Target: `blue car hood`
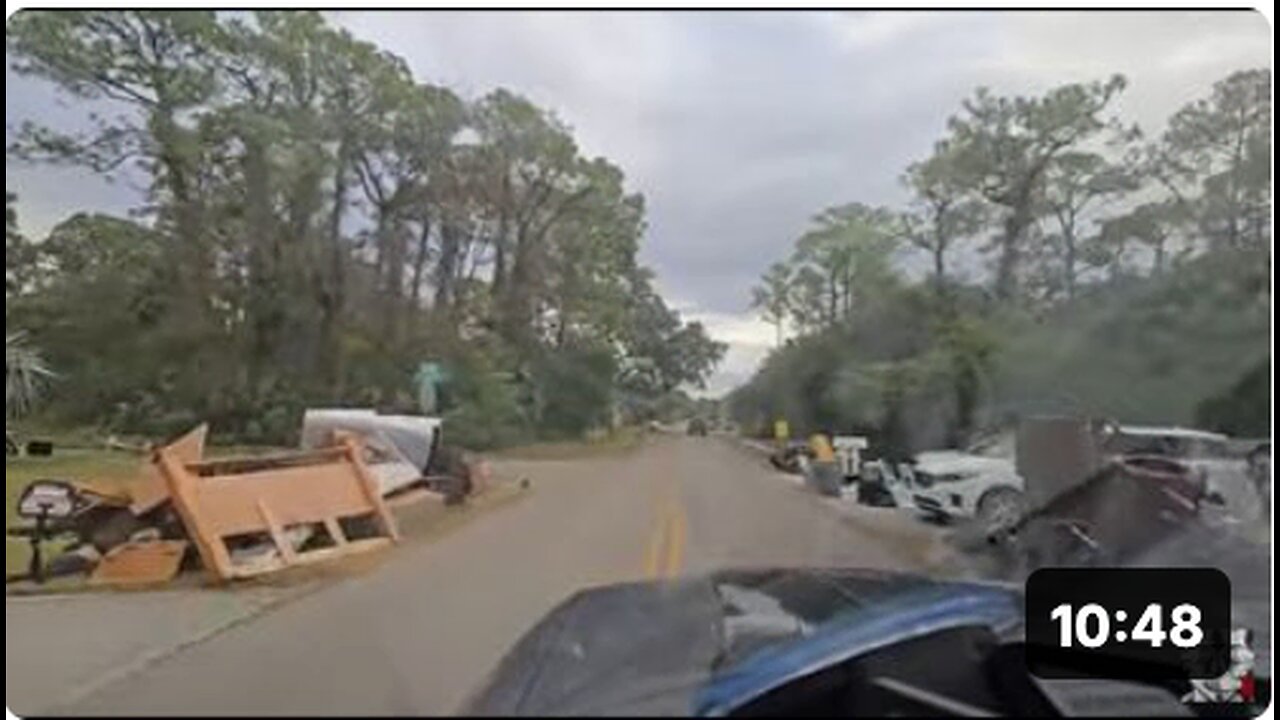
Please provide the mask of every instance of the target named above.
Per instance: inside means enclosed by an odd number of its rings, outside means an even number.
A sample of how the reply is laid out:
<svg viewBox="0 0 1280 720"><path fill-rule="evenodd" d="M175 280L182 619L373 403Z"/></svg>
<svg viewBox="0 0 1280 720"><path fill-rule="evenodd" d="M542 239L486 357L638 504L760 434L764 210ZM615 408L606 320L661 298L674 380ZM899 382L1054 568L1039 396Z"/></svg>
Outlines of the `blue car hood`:
<svg viewBox="0 0 1280 720"><path fill-rule="evenodd" d="M670 582L624 584L581 592L560 605L514 646L466 709L470 713L490 715L578 715L597 714L722 715L778 686L817 669L910 638L953 627L981 624L1001 631L1021 623L1022 597L1009 588L960 582L944 582L907 574L864 570L780 569L721 572Z"/></svg>

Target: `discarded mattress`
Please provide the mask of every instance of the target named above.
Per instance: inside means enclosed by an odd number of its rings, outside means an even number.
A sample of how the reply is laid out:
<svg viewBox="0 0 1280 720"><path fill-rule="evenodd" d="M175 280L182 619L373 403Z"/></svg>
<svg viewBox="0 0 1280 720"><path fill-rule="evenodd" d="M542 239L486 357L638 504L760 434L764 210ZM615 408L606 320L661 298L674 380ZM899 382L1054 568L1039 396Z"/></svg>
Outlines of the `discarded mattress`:
<svg viewBox="0 0 1280 720"><path fill-rule="evenodd" d="M366 463L384 496L420 481L426 476L428 466L440 442L442 421L438 418L404 415L383 415L367 409L307 409L304 414L300 445L306 451L332 446L338 433L352 433L360 437L367 451Z"/></svg>

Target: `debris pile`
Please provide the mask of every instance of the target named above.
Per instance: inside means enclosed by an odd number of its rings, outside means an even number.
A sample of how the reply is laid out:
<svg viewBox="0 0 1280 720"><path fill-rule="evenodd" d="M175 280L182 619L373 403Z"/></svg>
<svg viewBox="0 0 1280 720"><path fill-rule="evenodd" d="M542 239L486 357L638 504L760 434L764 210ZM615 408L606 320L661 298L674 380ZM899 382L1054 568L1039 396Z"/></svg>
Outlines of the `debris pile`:
<svg viewBox="0 0 1280 720"><path fill-rule="evenodd" d="M19 515L32 523L7 532L32 540L32 566L24 577L42 583L46 575L87 575L89 584L131 587L168 583L182 570L202 568L216 582L250 577L390 546L400 537L390 508L435 496L452 505L488 486L490 470L484 461L470 462L461 452L442 446L440 419L343 409L306 411L299 450L268 455L209 459L204 457L207 425L199 426L165 446L148 450L137 480L122 488L88 480L38 480L28 485L19 503ZM57 537L73 537L71 547L46 565L40 556L41 542Z"/></svg>

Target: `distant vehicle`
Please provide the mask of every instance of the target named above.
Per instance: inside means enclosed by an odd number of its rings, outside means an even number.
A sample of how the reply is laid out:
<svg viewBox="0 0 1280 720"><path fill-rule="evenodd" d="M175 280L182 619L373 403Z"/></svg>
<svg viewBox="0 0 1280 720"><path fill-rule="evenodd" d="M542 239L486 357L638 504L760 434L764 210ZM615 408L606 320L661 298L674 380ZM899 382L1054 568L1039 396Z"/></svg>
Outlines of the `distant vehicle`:
<svg viewBox="0 0 1280 720"><path fill-rule="evenodd" d="M986 534L994 535L1011 526L1022 516L1025 506L1025 483L1010 459L989 457L953 450L919 452L912 473L912 499L916 507L927 515L942 519L974 519L981 523Z"/></svg>
<svg viewBox="0 0 1280 720"><path fill-rule="evenodd" d="M707 423L701 418L694 418L689 421L687 427L687 434L691 436L706 436L708 433Z"/></svg>

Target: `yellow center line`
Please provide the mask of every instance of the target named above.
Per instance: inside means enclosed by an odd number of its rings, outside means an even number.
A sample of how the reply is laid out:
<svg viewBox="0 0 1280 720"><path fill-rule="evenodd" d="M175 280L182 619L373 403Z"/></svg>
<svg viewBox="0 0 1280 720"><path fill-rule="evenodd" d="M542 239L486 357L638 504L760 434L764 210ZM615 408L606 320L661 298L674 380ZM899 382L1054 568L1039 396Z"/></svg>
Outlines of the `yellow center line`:
<svg viewBox="0 0 1280 720"><path fill-rule="evenodd" d="M678 501L673 501L671 507L671 517L665 577L672 580L679 575L682 569L687 527L686 517Z"/></svg>
<svg viewBox="0 0 1280 720"><path fill-rule="evenodd" d="M647 579L652 580L661 578L671 579L679 575L682 569L687 530L687 520L678 500L672 492L663 496L658 503L654 526L650 533L644 556L644 574Z"/></svg>
<svg viewBox="0 0 1280 720"><path fill-rule="evenodd" d="M644 575L646 579L652 580L658 577L660 556L664 537L665 523L665 517L659 513L656 522L650 533L646 549L644 563Z"/></svg>

